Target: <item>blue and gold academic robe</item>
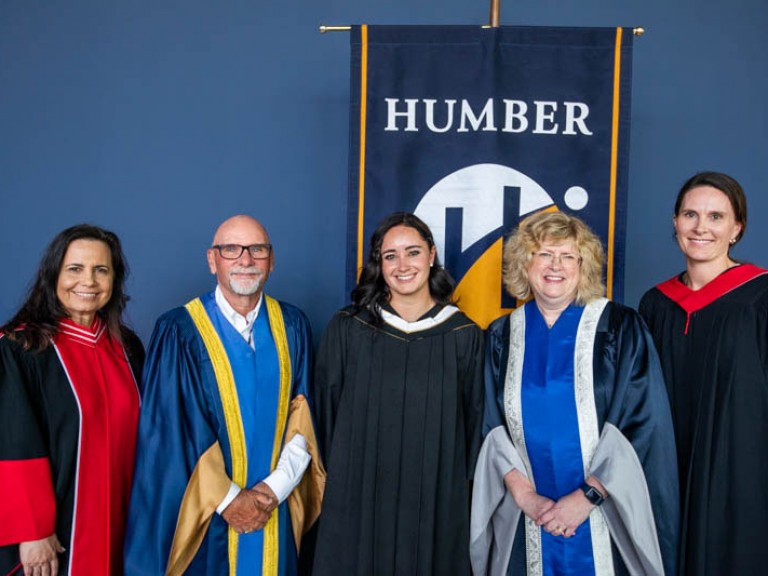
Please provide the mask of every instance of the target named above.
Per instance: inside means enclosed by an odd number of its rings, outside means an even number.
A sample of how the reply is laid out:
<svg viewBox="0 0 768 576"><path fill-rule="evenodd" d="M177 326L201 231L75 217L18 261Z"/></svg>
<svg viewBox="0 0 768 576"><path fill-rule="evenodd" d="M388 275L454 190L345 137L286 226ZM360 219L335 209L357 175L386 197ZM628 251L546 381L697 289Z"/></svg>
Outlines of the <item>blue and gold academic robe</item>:
<svg viewBox="0 0 768 576"><path fill-rule="evenodd" d="M311 348L309 324L301 310L266 296L253 328L253 349L231 325L215 303L214 291L164 315L158 320L150 342L144 376L146 394L140 417L135 475L126 538L126 574L282 575L294 573L300 536L315 518L324 479L317 450L308 400ZM273 514L264 529L248 534L238 534L214 511L228 492L231 481L247 489L265 479L276 466L283 445L298 432L305 437L312 460L299 486Z"/></svg>

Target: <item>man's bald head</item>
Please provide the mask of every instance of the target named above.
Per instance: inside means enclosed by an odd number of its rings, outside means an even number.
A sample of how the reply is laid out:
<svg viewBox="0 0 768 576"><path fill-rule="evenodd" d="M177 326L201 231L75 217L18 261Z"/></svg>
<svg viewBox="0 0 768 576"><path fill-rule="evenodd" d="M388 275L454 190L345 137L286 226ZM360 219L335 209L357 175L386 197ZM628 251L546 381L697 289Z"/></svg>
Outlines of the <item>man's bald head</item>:
<svg viewBox="0 0 768 576"><path fill-rule="evenodd" d="M250 234L261 234L265 240L261 243L269 244L269 237L267 232L263 225L256 219L248 215L241 214L229 218L220 224L214 235L212 245L231 244L238 244L249 245L231 239Z"/></svg>
<svg viewBox="0 0 768 576"><path fill-rule="evenodd" d="M248 215L236 215L221 223L214 234L212 247L208 249L207 257L211 273L216 275L219 288L226 299L234 309L244 316L257 305L264 285L274 266L274 256L267 231L259 221Z"/></svg>

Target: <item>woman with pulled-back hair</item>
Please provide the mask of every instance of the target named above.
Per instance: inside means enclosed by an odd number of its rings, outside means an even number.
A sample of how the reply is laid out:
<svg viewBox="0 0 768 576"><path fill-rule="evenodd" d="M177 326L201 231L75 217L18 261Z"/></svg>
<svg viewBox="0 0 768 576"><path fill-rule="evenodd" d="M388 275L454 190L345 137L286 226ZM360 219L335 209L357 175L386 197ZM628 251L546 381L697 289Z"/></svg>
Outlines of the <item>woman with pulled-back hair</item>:
<svg viewBox="0 0 768 576"><path fill-rule="evenodd" d="M660 355L673 416L681 494L681 537L678 573L682 576L750 575L766 573L768 551L762 533L768 501L768 269L736 260L730 250L743 237L747 223L747 200L741 185L729 175L712 171L695 174L681 186L674 205L673 222L676 241L685 259L684 271L648 290L638 308L648 325Z"/></svg>
<svg viewBox="0 0 768 576"><path fill-rule="evenodd" d="M59 232L45 252L29 295L19 311L0 330L0 574L51 575L121 574L124 525L131 484L139 406L138 380L144 353L140 341L121 321L127 298L123 288L128 269L116 234L84 223Z"/></svg>
<svg viewBox="0 0 768 576"><path fill-rule="evenodd" d="M320 443L327 466L328 478L320 522L313 575L319 576L386 574L469 574L469 484L479 446L483 402L482 381L482 335L479 328L450 303L455 284L439 262L432 234L427 226L411 213L395 213L385 219L372 234L368 261L352 294L352 305L338 312L329 324L318 351L314 394Z"/></svg>

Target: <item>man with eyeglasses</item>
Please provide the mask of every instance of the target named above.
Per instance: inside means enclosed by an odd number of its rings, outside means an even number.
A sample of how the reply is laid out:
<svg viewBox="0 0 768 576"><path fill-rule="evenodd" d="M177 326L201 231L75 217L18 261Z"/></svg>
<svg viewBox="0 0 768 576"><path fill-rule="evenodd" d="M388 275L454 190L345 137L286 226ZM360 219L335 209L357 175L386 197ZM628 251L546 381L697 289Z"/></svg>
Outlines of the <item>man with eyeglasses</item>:
<svg viewBox="0 0 768 576"><path fill-rule="evenodd" d="M126 574L295 574L300 537L318 516L325 476L318 454L308 400L311 342L308 320L297 307L271 299L262 289L274 267L274 254L266 229L252 217L238 214L220 225L207 252L208 266L217 279L216 289L159 318L149 346L144 376L144 401L141 414L134 485L131 501L126 545Z"/></svg>

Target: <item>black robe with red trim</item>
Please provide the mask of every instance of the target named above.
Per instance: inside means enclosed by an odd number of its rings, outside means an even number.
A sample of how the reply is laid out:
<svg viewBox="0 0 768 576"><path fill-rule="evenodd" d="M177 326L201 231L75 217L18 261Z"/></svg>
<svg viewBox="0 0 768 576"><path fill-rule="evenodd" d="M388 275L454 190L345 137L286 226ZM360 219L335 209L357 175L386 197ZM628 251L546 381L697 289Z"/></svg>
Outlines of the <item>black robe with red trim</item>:
<svg viewBox="0 0 768 576"><path fill-rule="evenodd" d="M122 573L122 543L133 468L139 401L137 382L143 360L143 349L137 337L129 332L124 337L129 354L108 334L102 321L98 318L89 330L63 319L51 346L39 353L23 350L24 331L16 332L16 340L0 336L0 576L4 576L19 567L18 543L46 538L55 532L66 552L59 556L59 573L73 576Z"/></svg>
<svg viewBox="0 0 768 576"><path fill-rule="evenodd" d="M661 359L673 414L681 487L681 537L679 574L700 576L733 574L744 575L764 574L768 568L768 547L765 543L764 528L768 511L768 271L746 264L728 270L698 291L691 290L676 277L648 291L641 301L639 310L649 326Z"/></svg>

